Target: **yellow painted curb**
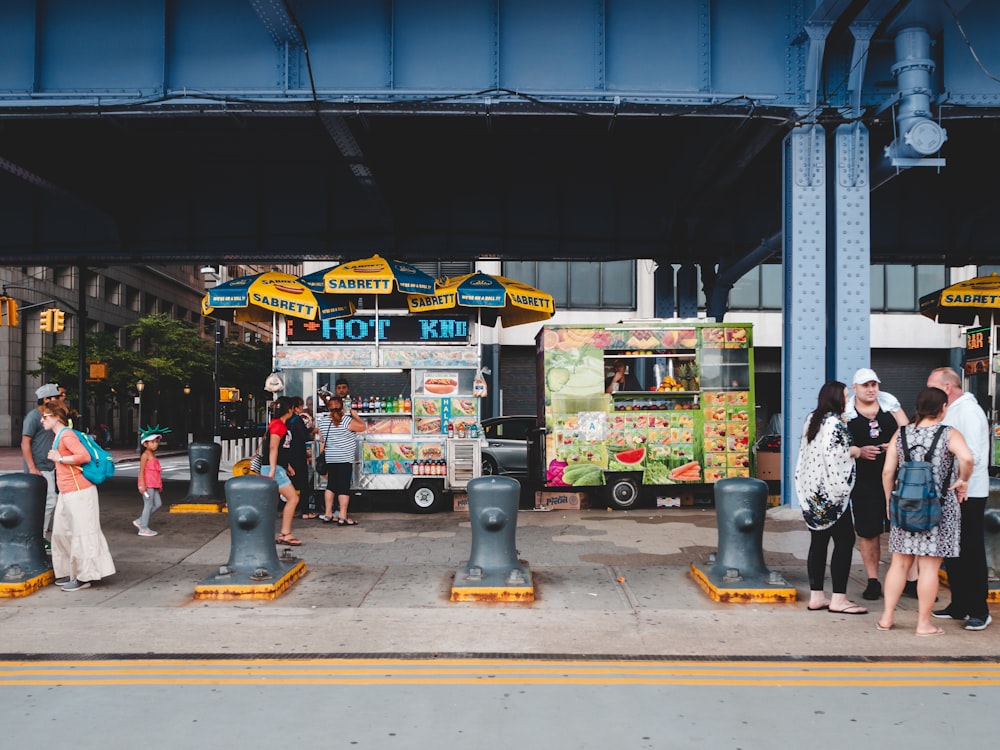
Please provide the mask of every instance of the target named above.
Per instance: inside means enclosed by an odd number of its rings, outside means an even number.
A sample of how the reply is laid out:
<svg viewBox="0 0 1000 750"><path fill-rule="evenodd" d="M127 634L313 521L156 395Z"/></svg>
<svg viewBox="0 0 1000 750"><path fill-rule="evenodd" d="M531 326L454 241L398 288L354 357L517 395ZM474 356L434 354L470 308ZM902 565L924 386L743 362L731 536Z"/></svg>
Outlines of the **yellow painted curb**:
<svg viewBox="0 0 1000 750"><path fill-rule="evenodd" d="M16 584L4 583L0 583L0 598L15 598L29 595L39 590L54 581L54 572L50 569L39 575Z"/></svg>
<svg viewBox="0 0 1000 750"><path fill-rule="evenodd" d="M296 580L307 572L304 561L300 561L276 581L246 585L226 584L200 584L195 587L195 599L230 600L261 599L275 599L282 593Z"/></svg>
<svg viewBox="0 0 1000 750"><path fill-rule="evenodd" d="M701 570L691 563L690 570L697 583L706 591L713 600L721 602L739 602L780 603L793 602L797 600L797 594L796 589L791 587L783 588L731 588L721 589L715 586Z"/></svg>

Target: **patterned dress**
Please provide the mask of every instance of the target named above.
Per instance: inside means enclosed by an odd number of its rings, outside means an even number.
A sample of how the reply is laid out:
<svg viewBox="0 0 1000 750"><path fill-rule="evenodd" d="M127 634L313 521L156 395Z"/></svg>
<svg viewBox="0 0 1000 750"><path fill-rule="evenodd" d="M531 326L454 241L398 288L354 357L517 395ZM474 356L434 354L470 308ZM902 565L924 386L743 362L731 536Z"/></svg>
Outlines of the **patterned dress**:
<svg viewBox="0 0 1000 750"><path fill-rule="evenodd" d="M951 427L936 424L925 427L907 426L901 429L896 438L896 445L900 462L904 461L901 432L905 429L911 457L915 460L928 460L932 465L933 479L937 486L944 488L941 494L942 517L940 525L927 532L907 532L894 525L890 527L889 551L902 554L938 557L957 557L960 549L960 507L954 492L945 488L953 482L954 455L948 450L948 441ZM924 457L938 429L944 429L933 455Z"/></svg>
<svg viewBox="0 0 1000 750"><path fill-rule="evenodd" d="M830 413L825 415L817 434L811 442L806 439L811 413L804 423L795 475L795 485L804 519L808 528L819 531L833 526L848 509L856 476L855 460L850 457L851 438L846 425L840 415Z"/></svg>

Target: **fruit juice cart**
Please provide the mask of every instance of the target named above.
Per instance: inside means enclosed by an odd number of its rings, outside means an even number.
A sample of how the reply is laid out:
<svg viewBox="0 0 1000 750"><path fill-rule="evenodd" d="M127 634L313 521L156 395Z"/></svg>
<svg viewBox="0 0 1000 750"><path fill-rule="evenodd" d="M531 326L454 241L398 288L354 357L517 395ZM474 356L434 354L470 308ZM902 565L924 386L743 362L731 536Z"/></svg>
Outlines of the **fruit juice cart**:
<svg viewBox="0 0 1000 750"><path fill-rule="evenodd" d="M607 326L545 325L536 338L539 386L539 415L544 415L545 432L543 482L546 489L600 487L610 505L625 509L638 503L646 490L661 496L681 495L710 503L713 484L724 477L750 477L755 424L754 405L752 330L750 324L721 324L696 321L645 321ZM615 389L610 382L612 372L624 361L631 389Z"/></svg>

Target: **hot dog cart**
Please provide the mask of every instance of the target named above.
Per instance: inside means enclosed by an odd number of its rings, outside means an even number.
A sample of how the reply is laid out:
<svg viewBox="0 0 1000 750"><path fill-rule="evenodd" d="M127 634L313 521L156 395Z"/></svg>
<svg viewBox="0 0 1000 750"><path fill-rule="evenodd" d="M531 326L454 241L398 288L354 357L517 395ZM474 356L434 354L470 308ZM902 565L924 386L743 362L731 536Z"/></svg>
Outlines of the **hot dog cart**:
<svg viewBox="0 0 1000 750"><path fill-rule="evenodd" d="M751 325L657 320L602 326L543 326L537 337L539 415L544 415L545 439L542 478L547 489L574 487L603 487L608 503L622 509L638 503L643 486L655 486L658 495L682 494L703 499L711 498L712 484L725 477L750 477L755 428L752 332ZM624 382L612 375L624 365Z"/></svg>
<svg viewBox="0 0 1000 750"><path fill-rule="evenodd" d="M286 320L274 356L285 380L285 394L303 394L315 417L325 412L324 402L315 396L319 389L334 392L337 379L348 380L350 406L366 424L366 432L359 434L359 449L354 468L352 491L356 494L403 493L415 512L430 512L450 506L450 493L464 489L468 481L480 473L480 443L477 439L481 401L474 394L480 362L477 346L470 340L471 328L467 314L441 314L430 318L382 313L377 316L362 315L326 321ZM317 487L322 490L326 480L317 476Z"/></svg>

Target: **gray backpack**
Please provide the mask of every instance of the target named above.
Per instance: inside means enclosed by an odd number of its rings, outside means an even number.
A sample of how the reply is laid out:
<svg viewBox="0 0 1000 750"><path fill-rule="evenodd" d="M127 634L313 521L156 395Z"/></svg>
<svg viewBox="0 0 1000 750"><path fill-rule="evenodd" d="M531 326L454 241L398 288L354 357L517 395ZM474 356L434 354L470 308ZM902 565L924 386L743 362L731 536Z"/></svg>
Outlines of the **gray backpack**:
<svg viewBox="0 0 1000 750"><path fill-rule="evenodd" d="M903 449L903 460L897 471L896 485L890 497L890 523L905 531L914 532L927 532L939 525L941 521L940 491L934 484L932 464L926 460L913 460L907 442L906 427L900 429ZM939 439L944 430L943 425L937 431L929 447L923 454L925 459L933 455Z"/></svg>

